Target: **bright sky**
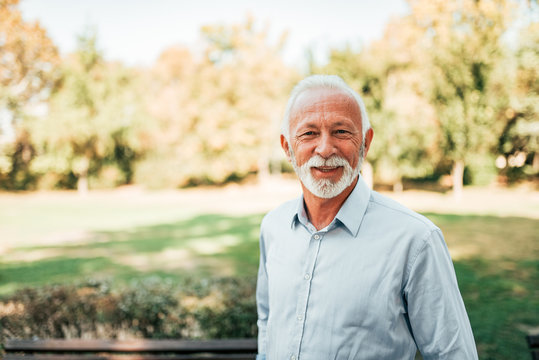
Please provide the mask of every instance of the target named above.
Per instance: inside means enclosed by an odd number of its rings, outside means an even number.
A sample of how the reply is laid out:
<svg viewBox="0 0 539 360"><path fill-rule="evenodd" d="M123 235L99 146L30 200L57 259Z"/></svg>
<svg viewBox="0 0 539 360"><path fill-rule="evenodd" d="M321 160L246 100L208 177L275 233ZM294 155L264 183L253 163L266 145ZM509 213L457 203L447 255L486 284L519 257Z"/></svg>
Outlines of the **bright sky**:
<svg viewBox="0 0 539 360"><path fill-rule="evenodd" d="M406 0L379 0L375 1L359 0L273 0L269 1L243 0L123 0L21 0L20 7L24 20L39 20L50 36L63 54L73 51L76 46L76 37L88 25L96 27L98 35L98 45L108 60L119 60L130 65L151 65L164 49L172 45L196 46L201 25L218 24L232 24L244 22L248 14L252 14L259 25L268 22L275 37L287 30L289 35L284 54L285 60L292 65L303 66L307 47L311 48L318 60L324 60L328 47L341 47L348 44L356 48L382 36L385 25L391 16L398 16L407 13Z"/></svg>

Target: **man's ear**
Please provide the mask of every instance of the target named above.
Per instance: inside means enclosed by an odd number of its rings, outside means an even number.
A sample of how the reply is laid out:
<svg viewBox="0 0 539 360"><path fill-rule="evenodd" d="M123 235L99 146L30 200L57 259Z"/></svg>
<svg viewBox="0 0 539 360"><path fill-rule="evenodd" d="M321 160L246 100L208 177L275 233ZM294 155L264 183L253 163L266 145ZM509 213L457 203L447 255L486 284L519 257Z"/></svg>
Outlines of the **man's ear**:
<svg viewBox="0 0 539 360"><path fill-rule="evenodd" d="M368 152L373 138L374 133L372 128L371 128L366 132L365 137L365 147L364 158L366 158Z"/></svg>
<svg viewBox="0 0 539 360"><path fill-rule="evenodd" d="M281 146L283 149L289 162L291 162L291 158L289 144L285 137L281 134L280 136Z"/></svg>

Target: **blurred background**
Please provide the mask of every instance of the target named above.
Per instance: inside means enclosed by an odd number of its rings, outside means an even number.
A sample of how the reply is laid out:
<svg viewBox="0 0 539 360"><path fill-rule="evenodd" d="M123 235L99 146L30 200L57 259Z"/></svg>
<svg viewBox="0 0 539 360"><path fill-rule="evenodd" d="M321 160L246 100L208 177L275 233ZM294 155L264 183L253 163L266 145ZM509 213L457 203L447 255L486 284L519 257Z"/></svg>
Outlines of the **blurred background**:
<svg viewBox="0 0 539 360"><path fill-rule="evenodd" d="M534 0L385 0L374 3L340 1L251 2L247 1L134 1L0 0L0 341L10 337L165 338L255 337L256 333L254 291L258 261L258 227L264 213L281 202L301 194L299 184L279 145L279 128L287 97L295 83L307 75L318 73L338 74L364 98L375 134L363 173L372 186L428 217L442 228L450 249L482 359L528 359L524 334L539 333L539 3Z"/></svg>

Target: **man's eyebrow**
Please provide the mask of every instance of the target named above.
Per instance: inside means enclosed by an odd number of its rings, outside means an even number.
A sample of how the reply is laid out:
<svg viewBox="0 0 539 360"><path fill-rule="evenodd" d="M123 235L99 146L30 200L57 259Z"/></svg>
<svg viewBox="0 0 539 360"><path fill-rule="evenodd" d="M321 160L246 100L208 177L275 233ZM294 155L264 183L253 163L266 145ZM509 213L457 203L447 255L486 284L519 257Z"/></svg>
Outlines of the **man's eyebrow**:
<svg viewBox="0 0 539 360"><path fill-rule="evenodd" d="M315 130L319 128L314 125L315 124L305 124L298 126L296 129L296 133L299 134L301 132L308 130Z"/></svg>

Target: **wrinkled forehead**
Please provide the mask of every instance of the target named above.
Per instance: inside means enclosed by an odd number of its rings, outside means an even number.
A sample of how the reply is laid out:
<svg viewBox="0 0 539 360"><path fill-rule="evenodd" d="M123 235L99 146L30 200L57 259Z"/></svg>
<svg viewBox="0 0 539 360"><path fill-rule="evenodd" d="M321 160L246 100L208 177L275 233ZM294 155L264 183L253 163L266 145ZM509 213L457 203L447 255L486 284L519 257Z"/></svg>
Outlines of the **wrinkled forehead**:
<svg viewBox="0 0 539 360"><path fill-rule="evenodd" d="M359 106L353 96L344 90L338 89L315 88L305 90L297 96L292 107L290 116L291 120L290 126L295 123L308 113L319 112L334 111L337 109L347 115L361 126L361 112Z"/></svg>

